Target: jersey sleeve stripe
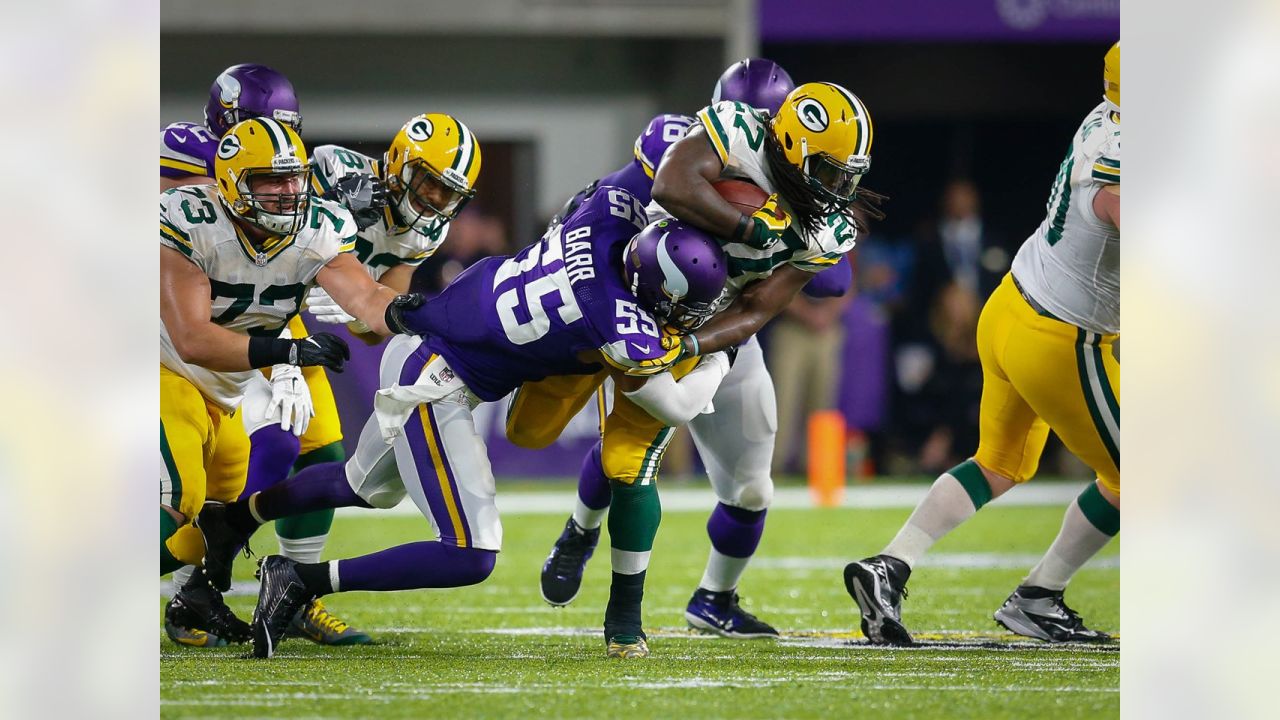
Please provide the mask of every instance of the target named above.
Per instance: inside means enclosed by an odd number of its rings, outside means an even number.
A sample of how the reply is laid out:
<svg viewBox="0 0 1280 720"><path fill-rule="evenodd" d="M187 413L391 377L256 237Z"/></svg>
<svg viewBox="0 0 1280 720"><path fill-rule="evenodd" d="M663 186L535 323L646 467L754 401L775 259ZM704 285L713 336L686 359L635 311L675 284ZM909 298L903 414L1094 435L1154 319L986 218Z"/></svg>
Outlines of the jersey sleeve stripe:
<svg viewBox="0 0 1280 720"><path fill-rule="evenodd" d="M188 247L192 247L191 241L188 235L170 223L164 220L160 220L160 226L161 232L170 234L174 239Z"/></svg>
<svg viewBox="0 0 1280 720"><path fill-rule="evenodd" d="M339 253L354 252L356 245L354 238L350 241L342 244L339 248Z"/></svg>
<svg viewBox="0 0 1280 720"><path fill-rule="evenodd" d="M707 130L707 134L723 165L727 165L729 158L728 148L730 143L729 139L712 108L705 108L697 114Z"/></svg>
<svg viewBox="0 0 1280 720"><path fill-rule="evenodd" d="M653 179L655 175L655 171L653 167L645 157L642 152L639 142L637 142L634 148L634 154L635 158L639 163L648 178Z"/></svg>
<svg viewBox="0 0 1280 720"><path fill-rule="evenodd" d="M1111 183L1119 183L1121 177L1119 167L1110 167L1099 163L1095 163L1092 168L1092 177L1093 179Z"/></svg>
<svg viewBox="0 0 1280 720"><path fill-rule="evenodd" d="M160 157L160 167L167 168L202 176L208 174L205 166L170 158Z"/></svg>
<svg viewBox="0 0 1280 720"><path fill-rule="evenodd" d="M190 245L178 240L171 234L166 233L165 229L162 225L160 236L162 246L170 247L179 251L185 256L189 258L193 256L193 250Z"/></svg>
<svg viewBox="0 0 1280 720"><path fill-rule="evenodd" d="M325 180L322 173L318 172L313 172L311 176L312 178L312 185L317 195L323 196L327 194L329 190L329 186Z"/></svg>

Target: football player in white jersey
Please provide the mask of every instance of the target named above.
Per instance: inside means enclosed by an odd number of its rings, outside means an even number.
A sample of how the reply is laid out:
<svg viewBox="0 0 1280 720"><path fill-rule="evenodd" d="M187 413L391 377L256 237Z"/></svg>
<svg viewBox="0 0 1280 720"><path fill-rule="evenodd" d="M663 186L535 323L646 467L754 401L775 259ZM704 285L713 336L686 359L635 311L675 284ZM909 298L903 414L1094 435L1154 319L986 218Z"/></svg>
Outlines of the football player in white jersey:
<svg viewBox="0 0 1280 720"><path fill-rule="evenodd" d="M307 286L319 283L345 308L379 334L389 334L384 314L397 293L373 281L352 254L356 226L348 211L333 202L308 197L307 155L295 130L273 119L257 118L238 123L219 141L214 160L214 184L176 187L161 194L161 572L166 574L182 564L201 564L205 545L194 519L206 500L233 501L243 489L248 458L243 425L229 420L251 385L263 378L258 369L278 365L340 367L349 355L344 342L329 333L297 340L279 337L281 328L297 313ZM232 626L226 639L244 639L248 634Z"/></svg>
<svg viewBox="0 0 1280 720"><path fill-rule="evenodd" d="M720 102L702 110L695 126L664 155L655 175L650 216L668 214L718 235L728 259L729 278L722 296L707 312L715 316L693 334L664 338L672 350L692 357L741 345L734 364L714 396L714 413L697 416L689 425L719 502L708 524L713 546L704 575L686 609L686 619L696 628L735 638L776 636L777 630L740 608L736 589L759 543L774 488L770 472L776 417L773 385L754 334L789 303L815 273L832 266L854 246L860 220L854 213L877 217L879 196L866 190L855 198L860 179L869 167L873 125L865 105L849 91L830 83L807 83L790 91L772 118L742 103ZM672 428L630 407L630 400L617 392L600 447L584 463L584 472L596 471L608 478L614 503L624 502L630 517L645 517L636 507L658 502L654 483ZM628 658L648 654L646 639L629 618L638 618L650 544L657 531L656 521L649 527L627 529L633 545L624 552L615 547L613 581L605 625L611 652ZM544 598L562 605L573 600L581 580L580 568L589 557L572 526L567 526L548 559L543 582ZM749 180L770 195L763 208L745 217L710 185L721 179ZM604 509L593 511L580 500L572 522L586 528L598 523ZM551 428L568 422L567 416L540 419ZM580 407L582 402L564 402L566 409ZM610 513L611 536L616 520Z"/></svg>
<svg viewBox="0 0 1280 720"><path fill-rule="evenodd" d="M341 203L351 211L359 227L354 253L375 280L402 293L407 292L414 270L444 243L451 222L474 195L482 163L480 144L471 131L452 115L432 113L413 117L400 128L380 161L337 145L324 145L315 149L312 156L312 186L317 194ZM305 304L318 322L353 324L354 318L340 309L321 287L310 289ZM350 328L357 333L368 331L357 324Z"/></svg>
<svg viewBox="0 0 1280 720"><path fill-rule="evenodd" d="M1053 184L1044 221L1019 249L1009 274L985 304L976 334L984 377L980 414L980 440L975 456L940 476L899 532L881 554L847 565L844 574L846 588L860 609L862 633L874 643L909 645L913 639L901 621L900 606L913 565L932 545L991 500L1034 476L1050 428L1098 476L1068 508L1059 534L1044 557L995 613L995 621L1014 633L1051 642L1105 642L1109 635L1086 627L1081 617L1064 602L1063 593L1071 577L1118 533L1120 524L1119 364L1113 349L1119 337L1120 151L1120 46L1117 42L1104 58L1104 100L1081 122Z"/></svg>

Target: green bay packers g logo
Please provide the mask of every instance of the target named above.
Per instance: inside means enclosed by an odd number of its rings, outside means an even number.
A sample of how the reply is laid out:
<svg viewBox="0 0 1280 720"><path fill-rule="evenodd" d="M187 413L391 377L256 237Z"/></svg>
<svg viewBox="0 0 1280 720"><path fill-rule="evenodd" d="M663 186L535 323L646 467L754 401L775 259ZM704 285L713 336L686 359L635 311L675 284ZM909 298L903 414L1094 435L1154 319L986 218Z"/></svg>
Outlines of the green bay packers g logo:
<svg viewBox="0 0 1280 720"><path fill-rule="evenodd" d="M229 134L219 143L217 154L219 158L226 160L231 158L237 154L241 148L240 139L233 134Z"/></svg>
<svg viewBox="0 0 1280 720"><path fill-rule="evenodd" d="M805 127L815 132L820 132L826 129L829 124L828 114L824 106L817 100L813 98L804 98L796 106L798 118Z"/></svg>
<svg viewBox="0 0 1280 720"><path fill-rule="evenodd" d="M431 121L425 117L416 118L409 123L406 129L406 133L409 138L417 142L422 142L428 140L433 133L434 129Z"/></svg>

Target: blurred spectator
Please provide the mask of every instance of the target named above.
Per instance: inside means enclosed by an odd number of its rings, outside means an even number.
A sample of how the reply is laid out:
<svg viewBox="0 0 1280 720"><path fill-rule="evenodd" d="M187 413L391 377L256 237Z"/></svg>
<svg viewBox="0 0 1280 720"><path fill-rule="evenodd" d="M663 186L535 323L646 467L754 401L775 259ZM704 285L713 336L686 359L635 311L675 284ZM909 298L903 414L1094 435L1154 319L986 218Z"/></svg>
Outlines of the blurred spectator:
<svg viewBox="0 0 1280 720"><path fill-rule="evenodd" d="M805 437L804 431L806 420L811 412L835 407L840 381L845 330L841 317L853 297L851 291L842 297L815 299L799 293L784 312L770 324L767 359L777 396L777 433L773 458L773 474L780 474L790 467L789 461L796 453L798 441ZM804 471L803 463L799 463L798 471Z"/></svg>
<svg viewBox="0 0 1280 720"><path fill-rule="evenodd" d="M980 192L970 180L956 179L947 184L940 198L938 220L923 222L914 239L914 263L904 306L894 323L894 363L897 383L893 410L896 450L916 459L902 471L935 473L973 452L977 442L977 411L981 393L981 374L976 355L976 321L984 301L1008 269L1011 256L1002 238L993 233L982 217Z"/></svg>

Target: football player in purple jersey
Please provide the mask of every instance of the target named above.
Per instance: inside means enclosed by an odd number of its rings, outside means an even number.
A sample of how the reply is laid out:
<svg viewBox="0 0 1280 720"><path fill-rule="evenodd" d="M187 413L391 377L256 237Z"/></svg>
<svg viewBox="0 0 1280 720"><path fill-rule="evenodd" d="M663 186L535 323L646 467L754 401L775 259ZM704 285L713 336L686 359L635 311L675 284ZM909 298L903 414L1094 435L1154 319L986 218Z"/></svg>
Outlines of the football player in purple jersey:
<svg viewBox="0 0 1280 720"><path fill-rule="evenodd" d="M245 436L228 435L220 452L228 457L248 457L246 492L250 492L283 478L291 467L342 459L341 428L324 369L283 365L272 368L270 379L249 398L234 420L244 423L251 449L225 447ZM257 117L271 118L301 132L302 118L293 85L283 73L262 64L245 63L226 68L212 83L204 110L204 123L174 122L162 129L160 143L160 189L213 183L214 154L220 139L237 122ZM195 568L189 566L174 572L174 596L166 606L165 633L176 643L197 647L215 646L248 638L248 625L237 618ZM281 519L276 528L283 553L301 560L319 558L333 519L331 511ZM369 638L316 603L299 616L295 630L322 644L354 644L368 642ZM299 316L292 318L287 333L299 340L308 334Z"/></svg>
<svg viewBox="0 0 1280 720"><path fill-rule="evenodd" d="M355 456L347 462L314 466L277 485L200 516L207 541L206 567L215 584L229 580L229 559L262 522L297 512L346 506L391 508L408 493L430 523L437 540L404 544L367 555L324 563L302 563L272 555L260 562L261 591L253 625L254 655L270 657L295 611L318 596L349 590L383 591L472 585L489 577L501 547L502 530L494 500L496 487L483 440L476 432L472 412L479 403L499 400L523 383L551 376L609 374L628 398L664 424L682 424L705 409L731 362L723 353L672 365L677 354L663 349L663 335L698 327L713 312L728 275L724 253L711 236L670 219L649 224L642 203L624 188L601 186L574 212L517 255L486 258L459 275L441 295L424 302L420 296L404 296L388 314L390 325L422 335L391 342L383 358L374 415L365 424ZM610 653L638 653L645 643L637 604L635 614L605 626ZM635 525L655 522L636 513L617 512L610 519L611 532L620 539L638 535ZM652 484L635 491L657 499ZM649 547L635 547L633 553L647 558Z"/></svg>

